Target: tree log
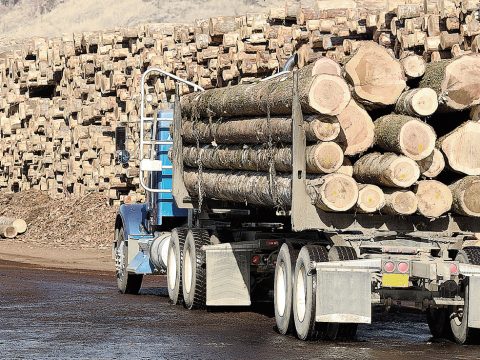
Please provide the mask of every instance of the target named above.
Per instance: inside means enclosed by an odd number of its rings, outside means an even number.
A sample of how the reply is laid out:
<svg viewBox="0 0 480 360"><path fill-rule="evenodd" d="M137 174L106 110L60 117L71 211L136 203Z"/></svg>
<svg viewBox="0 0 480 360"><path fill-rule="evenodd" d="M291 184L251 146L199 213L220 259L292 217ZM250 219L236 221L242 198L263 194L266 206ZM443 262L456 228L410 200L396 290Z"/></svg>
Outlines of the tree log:
<svg viewBox="0 0 480 360"><path fill-rule="evenodd" d="M404 190L400 191L385 190L385 199L386 203L382 210L382 213L393 215L402 215L402 216L414 214L417 210L418 206L418 202L417 198L413 192Z"/></svg>
<svg viewBox="0 0 480 360"><path fill-rule="evenodd" d="M242 118L237 120L215 121L210 122L202 121L182 121L182 138L185 143L195 144L197 140L201 143L234 144L255 144L268 142L271 136L272 142L278 142L291 143L292 139L292 122L290 118L279 118L275 117L270 119L262 118ZM318 115L313 115L305 118L304 127L306 135L308 141L316 142L321 141L330 141L336 139L340 133L340 125L335 118Z"/></svg>
<svg viewBox="0 0 480 360"><path fill-rule="evenodd" d="M353 177L353 166L351 162L348 158L345 157L342 165L335 173L342 174L352 177Z"/></svg>
<svg viewBox="0 0 480 360"><path fill-rule="evenodd" d="M345 155L349 156L365 152L368 149L373 146L375 135L373 122L369 114L352 99L348 105L336 118L340 124L341 130L338 141L343 144Z"/></svg>
<svg viewBox="0 0 480 360"><path fill-rule="evenodd" d="M401 59L400 61L402 65L404 72L408 79L416 79L421 77L425 74L426 64L424 58L418 55L412 54Z"/></svg>
<svg viewBox="0 0 480 360"><path fill-rule="evenodd" d="M17 236L17 232L16 228L12 225L0 225L0 237L5 238L11 239L16 237Z"/></svg>
<svg viewBox="0 0 480 360"><path fill-rule="evenodd" d="M480 104L480 54L471 54L462 56L453 60L444 60L437 62L427 64L425 75L421 80L419 84L420 88L429 87L436 91L439 98L440 108L443 111L451 110L456 111L464 110Z"/></svg>
<svg viewBox="0 0 480 360"><path fill-rule="evenodd" d="M445 159L441 151L435 148L430 156L424 159L416 162L420 168L421 174L428 178L434 178L438 176L444 169L446 164L445 163Z"/></svg>
<svg viewBox="0 0 480 360"><path fill-rule="evenodd" d="M400 96L398 100L396 105L395 112L406 115L417 117L424 117L429 116L435 113L438 108L438 101L436 92L432 89L428 88L417 88L405 92Z"/></svg>
<svg viewBox="0 0 480 360"><path fill-rule="evenodd" d="M16 229L18 234L22 234L26 232L27 228L27 223L22 219L16 218L2 217L4 216L0 217L0 225L8 225L12 226Z"/></svg>
<svg viewBox="0 0 480 360"><path fill-rule="evenodd" d="M193 167L197 167L201 163L204 168L213 169L240 170L268 171L270 167L270 161L272 161L276 171L285 172L291 172L292 168L292 156L291 147L275 147L271 149L265 146L243 147L239 145L231 146L206 146L199 148L192 146L183 148L183 159L186 166ZM312 146L308 146L306 150L306 159L307 171L311 173L331 173L336 171L342 166L344 158L342 150L338 144L331 142L324 142Z"/></svg>
<svg viewBox="0 0 480 360"><path fill-rule="evenodd" d="M354 178L361 183L367 183L392 187L407 188L414 184L418 179L420 175L420 171L418 165L411 159L405 156L400 156L393 153L387 153L383 154L377 153L370 153L360 158L354 165Z"/></svg>
<svg viewBox="0 0 480 360"><path fill-rule="evenodd" d="M447 185L435 180L424 180L417 183L415 192L418 200L418 208L417 212L421 215L430 218L437 218L451 210L453 199L451 191Z"/></svg>
<svg viewBox="0 0 480 360"><path fill-rule="evenodd" d="M468 121L463 124L448 134L437 140L437 147L442 150L443 154L445 155L448 166L454 171L468 175L480 175L480 122Z"/></svg>
<svg viewBox="0 0 480 360"><path fill-rule="evenodd" d="M359 195L358 200L356 206L356 211L360 213L374 213L382 209L385 205L385 197L383 192L381 188L375 185L365 184L359 184Z"/></svg>
<svg viewBox="0 0 480 360"><path fill-rule="evenodd" d="M407 116L390 114L382 117L375 121L375 141L378 146L385 150L394 152L405 155L414 160L420 160L424 159L430 155L435 147L436 135L432 127L415 118Z"/></svg>
<svg viewBox="0 0 480 360"><path fill-rule="evenodd" d="M243 203L247 203L271 207L291 208L291 176L276 176L274 180L275 191L277 195L276 201L271 193L268 173L248 172L224 172L209 170L203 171L201 177L197 171L190 169L184 169L184 180L187 189L192 196L197 197L199 193L199 183L201 183L201 193L207 198ZM326 211L347 211L355 205L358 197L358 186L352 178L339 174L331 174L307 180L307 191L312 200L312 204Z"/></svg>
<svg viewBox="0 0 480 360"><path fill-rule="evenodd" d="M292 73L272 79L252 84L244 84L221 88L210 89L204 92L198 92L185 95L181 97L182 114L194 119L199 118L245 116L276 115L288 115L292 113L293 84ZM298 91L303 113L317 113L329 115L337 115L346 107L351 98L350 91L346 82L341 77L327 74L323 74L312 77L308 72L308 67L298 71L299 77Z"/></svg>
<svg viewBox="0 0 480 360"><path fill-rule="evenodd" d="M377 108L395 104L398 98L406 87L406 83L402 67L399 61L392 57L385 48L373 42L365 42L348 61L345 66L346 77L353 86L356 99L369 108Z"/></svg>
<svg viewBox="0 0 480 360"><path fill-rule="evenodd" d="M461 215L476 217L480 217L480 177L476 176L468 176L450 185L450 189L453 195L453 211Z"/></svg>

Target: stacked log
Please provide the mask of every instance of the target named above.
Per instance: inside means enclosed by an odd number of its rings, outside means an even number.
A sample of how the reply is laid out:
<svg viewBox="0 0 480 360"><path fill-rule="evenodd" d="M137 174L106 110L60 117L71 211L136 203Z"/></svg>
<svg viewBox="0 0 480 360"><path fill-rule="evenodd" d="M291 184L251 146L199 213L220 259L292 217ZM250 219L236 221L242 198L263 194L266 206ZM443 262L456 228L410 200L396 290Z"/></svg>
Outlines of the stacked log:
<svg viewBox="0 0 480 360"><path fill-rule="evenodd" d="M323 141L334 142L342 148L345 159L338 172L352 176L354 163L366 152L396 152L396 148L377 145L374 120L392 112L426 121L439 136L438 150L424 159L411 158L419 164L423 176L450 183L456 180L450 176L477 175L478 165L465 163L476 157L462 147L461 122L478 121L480 104L479 77L480 26L476 2L457 1L425 2L416 0L375 3L375 8L358 8L353 1L321 1L312 7L301 7L297 2L289 2L267 14L254 13L241 16L200 19L191 24L150 24L130 28L69 34L54 39L34 38L10 52L0 54L0 190L19 191L34 188L48 192L52 196L81 196L90 191L106 192L114 205L124 201L143 201L145 196L139 186L139 99L141 74L150 67L158 67L208 89L242 85L234 96L242 96L251 109L243 118L244 129L234 132L229 114L237 116L235 107L224 108L221 113L210 112L224 106L207 101L209 114L191 114L183 126L203 144L253 144L242 140L256 138L255 143L280 142L287 146L291 142L290 95L283 84L273 81L258 83L259 79L277 73L295 52L303 72L302 79L312 85L301 95L309 145ZM166 108L174 93L175 83L171 80L153 76L144 90L152 99L145 109L145 116L152 116L156 108ZM118 125L127 127L127 149L132 155L127 167L115 162L115 144L113 135ZM206 127L197 117L205 119L204 115L215 120L215 129ZM186 94L191 90L182 84L180 94ZM288 83L290 76L286 75L280 78ZM467 134L474 128L468 124Z"/></svg>
<svg viewBox="0 0 480 360"><path fill-rule="evenodd" d="M0 216L0 238L8 239L12 239L21 234L25 233L27 230L27 224L24 219L17 218L13 218L2 216Z"/></svg>

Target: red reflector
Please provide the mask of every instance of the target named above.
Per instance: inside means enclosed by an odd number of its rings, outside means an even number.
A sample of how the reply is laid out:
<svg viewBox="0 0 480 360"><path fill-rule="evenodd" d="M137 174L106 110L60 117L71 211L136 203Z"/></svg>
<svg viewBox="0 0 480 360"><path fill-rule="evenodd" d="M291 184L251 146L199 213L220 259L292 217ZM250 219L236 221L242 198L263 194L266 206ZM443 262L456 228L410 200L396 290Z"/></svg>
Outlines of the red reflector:
<svg viewBox="0 0 480 360"><path fill-rule="evenodd" d="M405 262L400 262L397 267L397 268L399 272L404 274L408 272L409 270L409 264Z"/></svg>
<svg viewBox="0 0 480 360"><path fill-rule="evenodd" d="M279 242L278 244L278 240L266 240L266 245L269 246L274 247L278 246Z"/></svg>
<svg viewBox="0 0 480 360"><path fill-rule="evenodd" d="M385 272L390 273L394 272L395 268L395 264L392 262L387 262L384 264L384 268Z"/></svg>
<svg viewBox="0 0 480 360"><path fill-rule="evenodd" d="M254 265L258 265L260 263L261 259L262 258L258 255L253 255L251 259L251 263Z"/></svg>
<svg viewBox="0 0 480 360"><path fill-rule="evenodd" d="M450 271L451 275L457 275L459 274L459 270L457 264L453 263L451 263L450 266Z"/></svg>

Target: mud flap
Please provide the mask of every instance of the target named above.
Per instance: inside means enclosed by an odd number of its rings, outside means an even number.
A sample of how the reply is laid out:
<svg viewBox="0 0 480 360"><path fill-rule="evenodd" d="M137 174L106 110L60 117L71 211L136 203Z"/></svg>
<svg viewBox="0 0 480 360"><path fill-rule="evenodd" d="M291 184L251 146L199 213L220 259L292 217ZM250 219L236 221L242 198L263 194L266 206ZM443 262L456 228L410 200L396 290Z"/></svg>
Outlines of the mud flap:
<svg viewBox="0 0 480 360"><path fill-rule="evenodd" d="M206 290L206 306L251 306L250 289L250 257L251 251L243 248L237 248L229 244L208 245L204 247L206 253L206 275L207 279Z"/></svg>
<svg viewBox="0 0 480 360"><path fill-rule="evenodd" d="M480 329L480 276L469 276L469 295L468 302L469 306L468 321L468 327L473 328Z"/></svg>
<svg viewBox="0 0 480 360"><path fill-rule="evenodd" d="M321 269L317 269L316 322L349 323L371 323L371 274L367 271L340 271Z"/></svg>

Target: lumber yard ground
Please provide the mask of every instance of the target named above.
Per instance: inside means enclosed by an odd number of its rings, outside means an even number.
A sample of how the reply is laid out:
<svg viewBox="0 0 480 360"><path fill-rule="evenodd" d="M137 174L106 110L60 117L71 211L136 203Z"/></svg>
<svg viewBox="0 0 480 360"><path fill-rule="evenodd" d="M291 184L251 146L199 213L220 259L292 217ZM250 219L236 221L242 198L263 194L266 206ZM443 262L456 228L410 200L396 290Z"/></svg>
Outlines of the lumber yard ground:
<svg viewBox="0 0 480 360"><path fill-rule="evenodd" d="M134 296L118 294L112 271L88 271L54 270L0 260L1 295L0 300L0 358L5 359L121 359L126 358L149 359L396 359L479 359L479 354L477 346L461 347L448 342L432 343L423 314L376 314L374 325L360 327L357 341L349 343L302 342L291 336L285 337L275 332L273 314L269 313L270 306L239 310L225 309L207 312L198 310L194 315L180 307L169 305L164 278L150 277L140 295Z"/></svg>

